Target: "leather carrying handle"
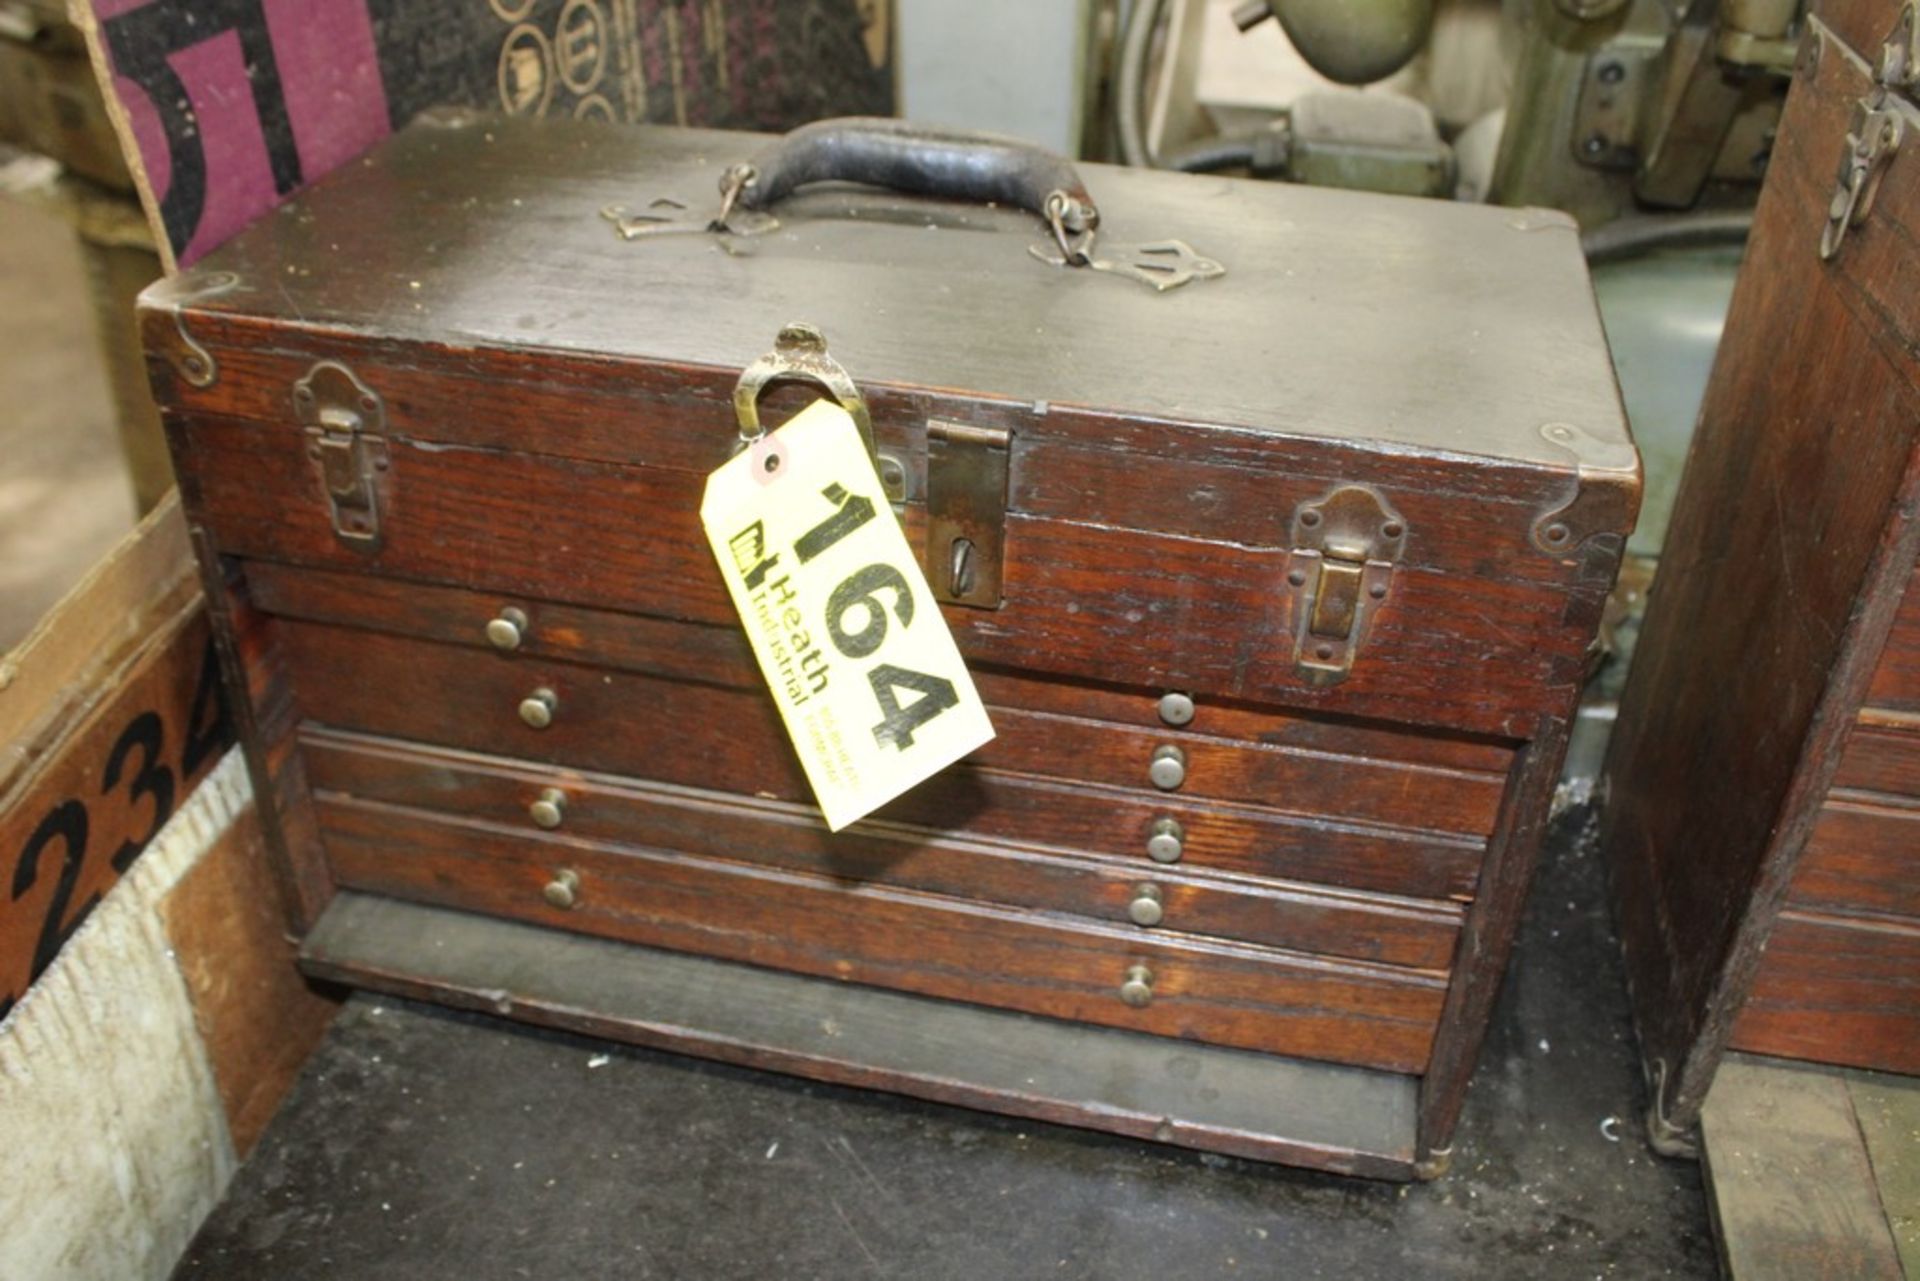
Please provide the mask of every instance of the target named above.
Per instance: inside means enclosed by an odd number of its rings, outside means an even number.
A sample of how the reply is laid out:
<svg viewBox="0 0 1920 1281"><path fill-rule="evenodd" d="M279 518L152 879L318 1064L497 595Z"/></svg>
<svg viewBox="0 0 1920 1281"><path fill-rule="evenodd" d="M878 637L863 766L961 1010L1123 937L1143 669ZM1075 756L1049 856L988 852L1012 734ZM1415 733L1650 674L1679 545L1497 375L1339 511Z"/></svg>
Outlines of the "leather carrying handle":
<svg viewBox="0 0 1920 1281"><path fill-rule="evenodd" d="M1047 220L1057 194L1066 197L1061 219L1069 232L1091 231L1098 223L1098 211L1072 162L1033 144L992 134L930 128L891 118L847 117L819 121L796 128L758 154L746 165L737 203L745 209L764 211L805 185L831 181L851 182L946 199L1014 205ZM743 176L738 165L723 182L723 189Z"/></svg>

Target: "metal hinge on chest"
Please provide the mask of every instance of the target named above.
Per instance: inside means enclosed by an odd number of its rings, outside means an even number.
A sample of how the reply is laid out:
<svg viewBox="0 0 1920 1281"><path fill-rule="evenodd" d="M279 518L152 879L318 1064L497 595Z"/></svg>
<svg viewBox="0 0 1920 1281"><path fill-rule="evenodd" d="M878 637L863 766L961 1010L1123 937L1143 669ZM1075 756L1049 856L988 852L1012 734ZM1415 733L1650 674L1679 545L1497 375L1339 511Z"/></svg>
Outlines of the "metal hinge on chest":
<svg viewBox="0 0 1920 1281"><path fill-rule="evenodd" d="M307 452L316 465L336 536L347 544L371 550L380 540L380 497L389 463L384 408L381 399L346 366L328 360L316 364L293 387L295 411L308 439Z"/></svg>
<svg viewBox="0 0 1920 1281"><path fill-rule="evenodd" d="M1907 130L1900 95L1911 95L1920 85L1920 0L1909 0L1881 50L1873 88L1854 104L1828 215L1820 240L1820 257L1830 260L1837 255L1850 229L1863 225L1871 212L1880 184ZM1809 48L1816 53L1824 35L1818 31L1809 34Z"/></svg>
<svg viewBox="0 0 1920 1281"><path fill-rule="evenodd" d="M1343 680L1350 673L1372 615L1391 590L1394 564L1399 561L1408 535L1404 522L1375 490L1351 484L1297 508L1292 521L1292 545L1287 581L1291 596L1296 668L1312 685L1327 686Z"/></svg>

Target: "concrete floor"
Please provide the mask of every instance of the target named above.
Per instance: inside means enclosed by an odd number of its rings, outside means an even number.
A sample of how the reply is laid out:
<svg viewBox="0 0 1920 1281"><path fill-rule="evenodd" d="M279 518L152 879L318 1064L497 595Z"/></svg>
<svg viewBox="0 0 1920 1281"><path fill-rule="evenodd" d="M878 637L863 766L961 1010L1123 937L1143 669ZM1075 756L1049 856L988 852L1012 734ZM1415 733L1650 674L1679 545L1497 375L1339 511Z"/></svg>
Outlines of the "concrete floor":
<svg viewBox="0 0 1920 1281"><path fill-rule="evenodd" d="M95 338L93 315L82 256L71 228L51 214L18 201L0 198L0 367L0 652L18 642L44 614L135 522L135 507L116 428L115 411Z"/></svg>
<svg viewBox="0 0 1920 1281"><path fill-rule="evenodd" d="M1637 1120L1645 1106L1615 938L1608 927L1592 843L1578 819L1557 825L1457 1139L1453 1173L1436 1183L1406 1187L1321 1176L741 1070L372 997L355 997L176 1273L176 1281L561 1277L684 1278L1096 1278L1107 1281L1201 1278L1713 1278L1717 1266L1698 1166L1651 1155Z"/></svg>

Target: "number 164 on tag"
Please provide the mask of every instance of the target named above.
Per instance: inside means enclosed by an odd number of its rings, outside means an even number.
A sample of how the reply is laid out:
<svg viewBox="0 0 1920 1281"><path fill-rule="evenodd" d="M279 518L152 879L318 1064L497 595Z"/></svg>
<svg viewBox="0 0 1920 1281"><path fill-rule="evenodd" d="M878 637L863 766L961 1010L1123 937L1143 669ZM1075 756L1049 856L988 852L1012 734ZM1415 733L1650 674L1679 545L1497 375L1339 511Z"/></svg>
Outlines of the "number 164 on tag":
<svg viewBox="0 0 1920 1281"><path fill-rule="evenodd" d="M766 682L830 828L843 828L990 740L994 732L950 632L883 492L858 431L844 409L822 400L712 473L700 511L707 537Z"/></svg>

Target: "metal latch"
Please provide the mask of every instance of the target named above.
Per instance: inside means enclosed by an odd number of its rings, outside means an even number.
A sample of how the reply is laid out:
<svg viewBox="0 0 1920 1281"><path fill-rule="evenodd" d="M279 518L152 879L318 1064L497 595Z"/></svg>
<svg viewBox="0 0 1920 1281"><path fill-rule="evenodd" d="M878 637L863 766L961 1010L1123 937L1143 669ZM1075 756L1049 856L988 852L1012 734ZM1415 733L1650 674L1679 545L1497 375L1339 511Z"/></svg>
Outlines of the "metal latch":
<svg viewBox="0 0 1920 1281"><path fill-rule="evenodd" d="M1407 535L1405 523L1374 489L1349 484L1295 509L1287 581L1291 595L1296 669L1314 686L1329 686L1347 678L1363 641L1372 613L1389 595L1394 564L1400 559Z"/></svg>
<svg viewBox="0 0 1920 1281"><path fill-rule="evenodd" d="M329 506L334 532L342 541L369 550L378 545L380 475L390 468L383 403L379 397L342 363L324 361L316 364L294 384L293 397L297 416L308 438L307 454L315 461Z"/></svg>
<svg viewBox="0 0 1920 1281"><path fill-rule="evenodd" d="M934 594L939 601L997 610L1003 603L1003 568L1011 435L1010 431L929 419L927 430L927 571Z"/></svg>
<svg viewBox="0 0 1920 1281"><path fill-rule="evenodd" d="M1920 82L1920 6L1909 0L1882 46L1879 64L1874 70L1875 86L1854 104L1825 225L1820 239L1820 257L1829 261L1837 255L1850 229L1862 225L1870 214L1884 173L1902 142L1906 125L1896 94L1911 93Z"/></svg>

